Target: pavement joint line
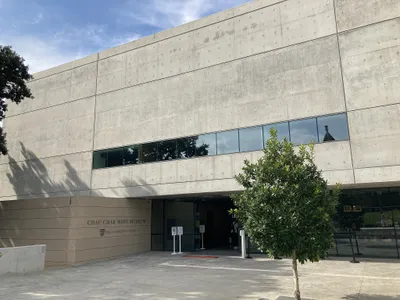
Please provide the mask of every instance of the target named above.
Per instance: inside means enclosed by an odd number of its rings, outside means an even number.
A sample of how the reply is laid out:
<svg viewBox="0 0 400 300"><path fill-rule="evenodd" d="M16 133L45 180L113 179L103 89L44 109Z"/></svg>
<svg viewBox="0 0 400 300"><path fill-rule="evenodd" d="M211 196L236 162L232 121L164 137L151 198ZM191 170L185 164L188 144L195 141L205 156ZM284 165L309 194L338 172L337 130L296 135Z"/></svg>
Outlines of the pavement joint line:
<svg viewBox="0 0 400 300"><path fill-rule="evenodd" d="M190 268L207 269L216 270L239 271L244 271L273 273L277 273L290 272L283 270L271 270L251 268L226 267L220 267L193 265L183 265L177 264L163 263L159 266L163 266L179 268ZM393 280L400 280L400 277L392 277L370 276L360 275L342 274L338 274L318 272L303 272L304 275L313 275L324 276L337 277L360 278L370 279Z"/></svg>

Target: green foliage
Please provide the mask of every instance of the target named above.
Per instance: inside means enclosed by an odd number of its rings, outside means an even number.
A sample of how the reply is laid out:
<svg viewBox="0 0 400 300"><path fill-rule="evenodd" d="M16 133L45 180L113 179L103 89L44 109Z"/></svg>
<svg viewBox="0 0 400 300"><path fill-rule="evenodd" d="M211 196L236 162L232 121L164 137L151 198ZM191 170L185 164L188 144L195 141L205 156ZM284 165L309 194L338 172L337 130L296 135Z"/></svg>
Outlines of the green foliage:
<svg viewBox="0 0 400 300"><path fill-rule="evenodd" d="M5 116L7 109L6 99L18 104L25 98L33 98L30 90L25 82L33 77L29 73L29 68L24 63L24 59L20 56L9 46L0 46L0 122L2 122ZM7 155L6 136L2 129L0 132L0 154Z"/></svg>
<svg viewBox="0 0 400 300"><path fill-rule="evenodd" d="M332 247L334 230L333 219L338 201L339 191L339 185L333 190L329 189L327 183L313 161L314 145L301 146L296 150L288 140L279 141L277 137L277 131L271 128L271 138L267 143L263 156L255 163L245 162L242 173L236 176L236 180L244 187L244 192L233 195L232 197L237 208L233 211L254 243L264 252L272 256L281 256L294 257L301 263L308 261L315 262L326 256L328 250Z"/></svg>

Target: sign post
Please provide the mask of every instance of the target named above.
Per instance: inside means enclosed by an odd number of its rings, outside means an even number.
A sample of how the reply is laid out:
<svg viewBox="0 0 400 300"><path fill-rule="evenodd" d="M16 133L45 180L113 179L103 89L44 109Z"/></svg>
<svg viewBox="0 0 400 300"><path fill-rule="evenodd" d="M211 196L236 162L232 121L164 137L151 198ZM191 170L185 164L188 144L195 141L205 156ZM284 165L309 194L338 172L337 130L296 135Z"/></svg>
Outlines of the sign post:
<svg viewBox="0 0 400 300"><path fill-rule="evenodd" d="M204 243L204 237L205 229L205 225L200 225L199 228L200 234L201 232L201 237L202 243L201 250L205 250Z"/></svg>
<svg viewBox="0 0 400 300"><path fill-rule="evenodd" d="M173 251L172 255L176 255L177 254L175 248L175 238L177 234L177 227L171 227L171 233L173 237Z"/></svg>
<svg viewBox="0 0 400 300"><path fill-rule="evenodd" d="M183 228L182 226L178 226L177 228L177 232L179 237L179 250L178 254L182 254L182 242Z"/></svg>

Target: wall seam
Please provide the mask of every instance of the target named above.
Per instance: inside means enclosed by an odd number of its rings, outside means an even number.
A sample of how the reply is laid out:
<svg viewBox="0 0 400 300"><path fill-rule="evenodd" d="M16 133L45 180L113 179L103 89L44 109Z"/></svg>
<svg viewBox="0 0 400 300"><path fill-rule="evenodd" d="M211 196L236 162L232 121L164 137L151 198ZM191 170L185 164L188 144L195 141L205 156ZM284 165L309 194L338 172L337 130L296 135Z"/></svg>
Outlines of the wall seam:
<svg viewBox="0 0 400 300"><path fill-rule="evenodd" d="M339 32L336 7L336 1L338 0L333 0L333 4L334 14L336 29L336 36L337 46L339 58L340 74L341 78L343 95L344 99L344 103L346 111L347 127L349 138L350 155L352 167L353 178L353 182L356 183L356 179L354 167L355 167L354 162L353 152L352 145L351 135L349 123L347 103L347 96L345 87L343 71L343 67L341 51L339 37Z"/></svg>
<svg viewBox="0 0 400 300"><path fill-rule="evenodd" d="M91 161L90 174L89 191L89 195L92 195L92 189L93 169L93 157L95 142L96 120L97 112L96 114L97 108L97 90L99 70L99 54L97 54L96 70L95 87L94 104L93 115L94 113L93 122L92 144L91 155Z"/></svg>
<svg viewBox="0 0 400 300"><path fill-rule="evenodd" d="M358 30L359 29L368 27L383 23L393 21L397 19L400 19L400 17L395 17L387 19L379 21L378 21L364 25L359 26L348 29L341 31L340 32L337 25L337 31L339 35L342 34L347 33ZM336 12L335 14L335 19L336 17ZM338 0L334 0L335 2Z"/></svg>

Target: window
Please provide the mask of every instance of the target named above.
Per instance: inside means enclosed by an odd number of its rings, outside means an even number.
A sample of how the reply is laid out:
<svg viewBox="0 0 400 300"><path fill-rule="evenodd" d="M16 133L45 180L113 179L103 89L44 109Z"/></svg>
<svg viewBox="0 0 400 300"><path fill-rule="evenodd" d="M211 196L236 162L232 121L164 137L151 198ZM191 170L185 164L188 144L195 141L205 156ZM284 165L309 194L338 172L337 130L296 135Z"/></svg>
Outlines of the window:
<svg viewBox="0 0 400 300"><path fill-rule="evenodd" d="M241 152L252 151L261 150L263 147L263 142L262 127L254 127L250 128L240 129L239 132L240 150Z"/></svg>
<svg viewBox="0 0 400 300"><path fill-rule="evenodd" d="M118 148L120 149L114 149L108 150L108 167L119 166L123 165L123 148Z"/></svg>
<svg viewBox="0 0 400 300"><path fill-rule="evenodd" d="M144 163L149 162L153 162L157 161L157 144L159 143L150 143L146 144L143 144L142 147L142 152L140 157L140 161Z"/></svg>
<svg viewBox="0 0 400 300"><path fill-rule="evenodd" d="M163 161L168 160L172 160L177 158L177 147L176 140L172 140L168 141L163 141L158 143L158 160Z"/></svg>
<svg viewBox="0 0 400 300"><path fill-rule="evenodd" d="M228 154L232 153L239 152L238 130L233 130L229 131L217 133L217 154Z"/></svg>
<svg viewBox="0 0 400 300"><path fill-rule="evenodd" d="M202 135L199 136L194 138L195 140L195 155L198 156L203 156L216 155L216 135L217 134L213 133L212 134L208 134Z"/></svg>
<svg viewBox="0 0 400 300"><path fill-rule="evenodd" d="M316 118L318 122L319 140L321 142L340 141L349 139L348 129L347 122L347 118L346 114L339 114L335 115Z"/></svg>
<svg viewBox="0 0 400 300"><path fill-rule="evenodd" d="M137 146L132 146L126 147L124 148L123 157L124 165L137 164L140 162L139 159L139 155L141 146L139 145Z"/></svg>
<svg viewBox="0 0 400 300"><path fill-rule="evenodd" d="M107 168L107 151L105 150L101 151L95 151L93 154L93 169Z"/></svg>
<svg viewBox="0 0 400 300"><path fill-rule="evenodd" d="M270 138L270 129L273 127L276 131L277 129L277 134L278 140L283 141L285 137L289 142L290 138L289 131L289 126L288 122L283 122L285 123L281 123L266 125L263 127L264 141L264 146L266 143Z"/></svg>
<svg viewBox="0 0 400 300"><path fill-rule="evenodd" d="M179 159L232 153L261 150L270 137L270 130L273 126L277 132L278 140L282 141L285 137L295 145L308 144L313 141L315 143L323 143L327 142L349 140L347 113L340 113L331 115L266 125L232 130L216 133L212 133L166 141L160 141L151 143L128 146L93 152L93 169L98 169L110 167Z"/></svg>
<svg viewBox="0 0 400 300"><path fill-rule="evenodd" d="M182 138L177 140L177 158L187 158L195 156L196 146L196 137L190 137L186 138Z"/></svg>
<svg viewBox="0 0 400 300"><path fill-rule="evenodd" d="M317 119L314 118L310 119L306 119L297 121L293 121L289 123L290 125L290 131L291 141L292 141L294 145L308 144L312 141L316 143L318 142L317 127L316 120Z"/></svg>

